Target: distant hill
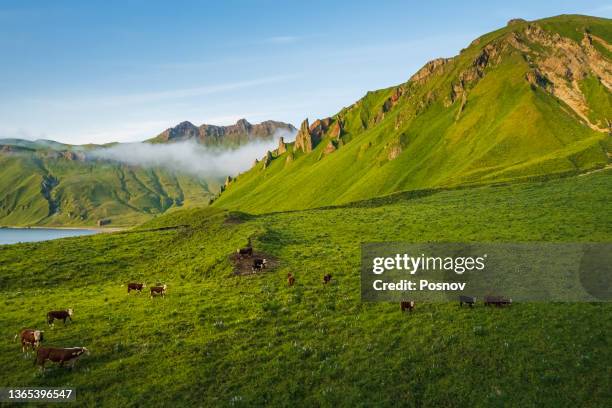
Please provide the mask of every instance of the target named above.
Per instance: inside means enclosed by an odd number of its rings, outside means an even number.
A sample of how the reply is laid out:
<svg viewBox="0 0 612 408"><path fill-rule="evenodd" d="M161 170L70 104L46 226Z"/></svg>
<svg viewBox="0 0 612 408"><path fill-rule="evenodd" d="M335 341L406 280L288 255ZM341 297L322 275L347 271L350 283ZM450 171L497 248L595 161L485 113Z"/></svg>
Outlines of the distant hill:
<svg viewBox="0 0 612 408"><path fill-rule="evenodd" d="M115 161L91 158L90 151L118 144L73 146L48 140L29 141L17 139L0 139L0 225L20 226L24 225L77 226L95 225L101 220L110 221L109 226L133 225L177 207L207 205L211 197L220 191L224 176L203 174L199 177L175 172L161 168L147 168L119 163ZM224 127L201 125L203 137L193 137L194 141L221 149L235 148L254 140L271 140L278 131L285 135L295 128L285 123L268 121L253 126L242 118L236 125ZM151 140L157 143L171 143L191 139L185 122ZM168 137L162 140L165 133Z"/></svg>
<svg viewBox="0 0 612 408"><path fill-rule="evenodd" d="M506 27L477 38L457 56L430 61L404 84L368 93L360 100L331 117L301 124L295 143L280 142L277 150L271 152L247 172L238 176L219 197L214 206L257 212L307 208L348 202L407 190L512 181L572 174L607 166L609 162L612 124L612 20L585 16L565 15L536 21L511 20Z"/></svg>

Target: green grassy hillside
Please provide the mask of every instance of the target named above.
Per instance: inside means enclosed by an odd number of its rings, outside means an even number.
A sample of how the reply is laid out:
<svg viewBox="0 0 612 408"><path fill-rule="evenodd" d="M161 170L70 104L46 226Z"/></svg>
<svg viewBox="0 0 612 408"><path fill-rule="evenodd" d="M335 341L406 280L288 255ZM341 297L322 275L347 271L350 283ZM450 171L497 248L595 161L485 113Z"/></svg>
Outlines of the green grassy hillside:
<svg viewBox="0 0 612 408"><path fill-rule="evenodd" d="M225 175L214 174L203 171L197 176L167 169L122 164L112 160L100 160L100 155L92 157L89 153L120 144L112 143L104 145L84 145L76 146L45 140L30 141L17 139L0 139L0 225L19 226L92 226L102 219L111 221L111 226L131 226L141 223L169 210L186 206L207 205L212 197L220 191ZM276 137L289 135L295 130L292 125L280 122L266 121L259 124L251 124L242 118L235 125L227 126L202 125L198 128L187 121L165 131L147 142L159 144L190 141L216 149L235 149L252 141L269 141Z"/></svg>
<svg viewBox="0 0 612 408"><path fill-rule="evenodd" d="M271 154L270 159L239 176L218 199L215 206L257 212L309 208L325 205L340 204L405 190L535 179L557 175L575 174L609 165L611 105L612 61L608 52L612 38L612 20L580 16L561 16L534 22L515 21L504 28L478 38L455 58L433 60L402 85L369 93L356 103L330 118L303 124L295 144L289 144Z"/></svg>
<svg viewBox="0 0 612 408"><path fill-rule="evenodd" d="M414 194L401 194L341 207L254 216L211 208L174 211L126 232L0 247L0 327L0 384L26 386L74 386L82 406L265 406L474 406L567 406L609 406L612 399L610 377L612 313L611 304L516 304L506 309L485 308L459 309L457 304L418 304L413 314L401 314L397 304L365 304L360 302L360 243L383 241L436 242L610 241L612 237L610 199L612 172L604 170L583 176L550 181L442 191L417 198ZM74 371L51 367L43 377L28 359L20 358L20 347L12 338L22 327L43 328L46 311L66 307L75 308L75 323L46 330L46 345L89 347L91 355L82 359ZM255 250L277 260L278 268L256 275L234 277L229 256L252 236ZM168 284L168 298L151 300L145 294L127 296L124 284L132 280ZM332 273L337 282L325 288L321 282L324 273ZM285 284L288 271L297 277L297 285L290 288Z"/></svg>
<svg viewBox="0 0 612 408"><path fill-rule="evenodd" d="M0 154L0 225L20 226L31 225L60 226L94 226L100 219L111 220L110 226L123 226L141 223L172 208L197 205L206 205L211 197L219 190L220 181L213 178L201 179L192 176L177 174L161 169L148 169L107 161L83 161L38 151L18 151L8 154Z"/></svg>

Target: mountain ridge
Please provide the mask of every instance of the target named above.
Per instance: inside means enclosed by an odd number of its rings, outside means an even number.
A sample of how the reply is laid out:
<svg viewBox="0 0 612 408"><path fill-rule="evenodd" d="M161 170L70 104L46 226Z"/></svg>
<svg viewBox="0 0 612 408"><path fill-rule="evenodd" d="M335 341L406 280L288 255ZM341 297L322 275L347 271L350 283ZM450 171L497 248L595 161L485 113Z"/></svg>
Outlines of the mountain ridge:
<svg viewBox="0 0 612 408"><path fill-rule="evenodd" d="M367 93L364 97L332 116L310 123L304 120L294 142L272 152L265 165L258 163L249 171L238 176L219 197L215 205L255 212L308 208L345 203L400 191L509 180L581 171L608 165L612 111L612 61L611 56L612 20L586 16L564 15L530 22L518 19L511 20L507 26L479 37L455 57L435 59L427 63L403 84Z"/></svg>
<svg viewBox="0 0 612 408"><path fill-rule="evenodd" d="M237 146L255 140L271 140L276 132L292 133L296 131L295 127L287 123L269 120L256 124L251 124L244 118L238 120L234 125L220 126L205 124L197 126L188 121L182 122L175 127L169 128L155 137L146 141L153 143L174 142L188 140L194 140L201 144L209 146Z"/></svg>

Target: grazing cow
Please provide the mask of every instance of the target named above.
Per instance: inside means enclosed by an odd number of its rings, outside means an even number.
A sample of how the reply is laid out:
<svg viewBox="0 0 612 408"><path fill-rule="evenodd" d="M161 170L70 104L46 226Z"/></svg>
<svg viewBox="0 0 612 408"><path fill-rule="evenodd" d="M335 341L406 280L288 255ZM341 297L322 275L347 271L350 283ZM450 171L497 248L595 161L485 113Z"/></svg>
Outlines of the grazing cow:
<svg viewBox="0 0 612 408"><path fill-rule="evenodd" d="M90 354L86 347L61 348L49 347L40 347L37 351L36 359L34 363L40 366L43 371L47 360L54 362L59 363L60 367L63 367L64 363L72 361L69 367L73 368L78 358L84 354Z"/></svg>
<svg viewBox="0 0 612 408"><path fill-rule="evenodd" d="M268 261L264 258L265 259L254 259L253 262L252 267L252 271L255 272L266 268L267 262Z"/></svg>
<svg viewBox="0 0 612 408"><path fill-rule="evenodd" d="M401 301L400 305L401 307L401 311L403 312L407 310L410 312L412 312L415 306L415 302L413 301Z"/></svg>
<svg viewBox="0 0 612 408"><path fill-rule="evenodd" d="M47 314L47 322L49 326L54 325L54 321L55 319L64 321L64 326L66 323L66 319L69 319L72 323L73 310L74 309L70 308L66 310L56 311L49 311Z"/></svg>
<svg viewBox="0 0 612 408"><path fill-rule="evenodd" d="M30 347L34 350L39 347L43 339L43 331L31 329L23 329L19 334L15 335L15 340L20 337L22 348L22 352L27 352L28 348Z"/></svg>
<svg viewBox="0 0 612 408"><path fill-rule="evenodd" d="M165 297L166 292L167 288L167 285L164 284L163 286L155 286L150 288L150 294L151 298L152 298L157 295L159 295L163 297Z"/></svg>
<svg viewBox="0 0 612 408"><path fill-rule="evenodd" d="M295 284L295 280L294 276L290 273L288 273L288 278L287 276L288 282L288 286L293 286Z"/></svg>
<svg viewBox="0 0 612 408"><path fill-rule="evenodd" d="M140 294L142 290L142 289L146 287L146 284L142 283L128 283L127 288L127 293L129 294L131 290L138 291Z"/></svg>
<svg viewBox="0 0 612 408"><path fill-rule="evenodd" d="M327 274L325 275L324 275L323 279L323 283L326 284L330 283L332 278L332 275L331 274Z"/></svg>
<svg viewBox="0 0 612 408"><path fill-rule="evenodd" d="M486 306L495 306L500 307L508 305L509 307L512 303L512 299L508 299L501 296L486 296L484 300L485 307Z"/></svg>
<svg viewBox="0 0 612 408"><path fill-rule="evenodd" d="M459 298L460 303L460 307L462 307L464 303L468 305L469 305L470 308L473 307L476 301L476 297L475 297L460 295Z"/></svg>
<svg viewBox="0 0 612 408"><path fill-rule="evenodd" d="M237 250L237 252L240 258L247 257L252 257L253 255L253 248L249 246L250 247L241 248Z"/></svg>

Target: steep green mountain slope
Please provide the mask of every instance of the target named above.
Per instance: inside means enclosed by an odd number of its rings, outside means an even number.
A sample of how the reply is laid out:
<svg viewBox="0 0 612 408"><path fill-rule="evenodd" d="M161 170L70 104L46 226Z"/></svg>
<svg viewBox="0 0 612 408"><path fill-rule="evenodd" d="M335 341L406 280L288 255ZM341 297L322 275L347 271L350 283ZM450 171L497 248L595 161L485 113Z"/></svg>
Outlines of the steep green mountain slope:
<svg viewBox="0 0 612 408"><path fill-rule="evenodd" d="M546 406L610 407L612 303L518 303L509 308L461 308L455 303L418 303L413 313L400 313L398 304L360 302L360 243L394 240L412 242L561 242L608 241L612 240L610 198L612 171L550 181L444 191L417 199L404 194L343 207L251 216L209 208L173 211L131 231L47 242L0 246L0 322L4 334L0 342L1 385L76 387L79 406ZM30 358L22 358L19 344L12 338L22 327L43 328L47 310L74 307L74 323L45 330L46 345L88 347L92 353L71 370L51 366L44 375L39 375ZM256 275L234 276L229 257L252 236L255 250L274 257L279 267ZM152 300L145 294L126 294L126 282L167 283L168 297ZM296 286L288 288L285 278L290 271L298 278ZM323 286L322 275L332 273L336 284Z"/></svg>
<svg viewBox="0 0 612 408"><path fill-rule="evenodd" d="M50 141L29 141L14 139L0 139L0 225L93 226L100 220L110 221L109 226L135 225L173 208L208 204L209 200L220 190L223 176L202 173L199 177L161 168L151 168L123 164L115 161L92 158L89 154L94 148L98 150L116 144L100 145L73 146ZM192 138L195 142L221 149L231 149L253 140L269 140L281 131L287 134L294 129L291 125L270 121L252 125L245 120L240 120L236 125L221 127L202 125L206 129L216 129L215 137L211 139ZM154 140L158 143L170 143L192 139L189 133L182 132L184 124L165 131L175 136L166 140Z"/></svg>
<svg viewBox="0 0 612 408"><path fill-rule="evenodd" d="M214 205L223 208L235 208L253 212L306 208L354 201L404 190L488 183L572 174L609 165L612 115L612 20L581 16L561 16L532 22L513 20L506 27L476 39L455 58L431 60L405 84L369 93L360 100L332 117L302 124L294 144L281 142L278 148L228 186Z"/></svg>

